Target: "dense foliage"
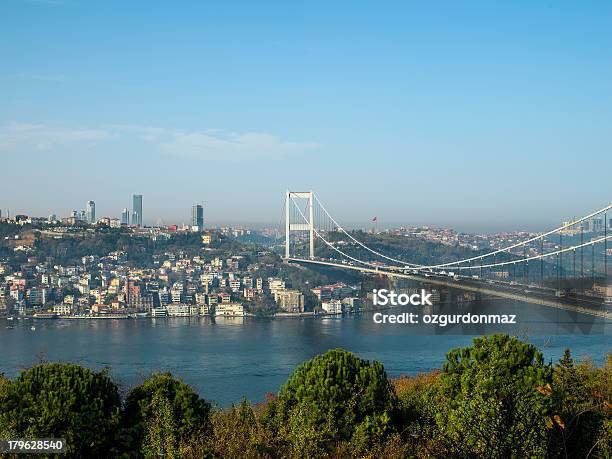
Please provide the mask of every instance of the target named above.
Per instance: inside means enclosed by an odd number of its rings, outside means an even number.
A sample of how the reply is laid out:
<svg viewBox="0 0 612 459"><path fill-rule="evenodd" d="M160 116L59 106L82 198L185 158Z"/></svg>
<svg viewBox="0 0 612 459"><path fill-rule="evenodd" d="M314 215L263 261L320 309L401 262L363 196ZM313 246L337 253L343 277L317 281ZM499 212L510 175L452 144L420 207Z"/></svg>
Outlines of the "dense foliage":
<svg viewBox="0 0 612 459"><path fill-rule="evenodd" d="M209 458L360 457L375 458L434 457L479 458L508 457L567 458L571 457L612 458L612 354L602 369L589 362L575 363L568 351L557 364L545 363L541 353L532 345L506 335L476 338L472 346L450 351L442 369L428 374L389 380L381 363L362 360L348 352L336 348L299 366L276 395L269 395L266 402L255 406L245 400L227 409L214 409L188 386L168 374L155 374L129 392L121 411L117 388L104 373L96 373L74 365L56 364L40 365L24 372L14 382L0 375L0 437L67 437L72 457L134 457Z"/></svg>
<svg viewBox="0 0 612 459"><path fill-rule="evenodd" d="M206 427L211 407L209 403L202 399L188 385L169 374L154 374L141 385L131 390L126 399L123 418L126 436L127 448L134 453L140 451L146 456L154 455L160 451L164 451L170 457L179 457L179 446L183 443L195 432Z"/></svg>
<svg viewBox="0 0 612 459"><path fill-rule="evenodd" d="M0 438L66 438L67 452L75 456L86 457L103 456L115 448L119 429L121 403L117 387L104 372L94 372L77 365L58 363L38 365L22 373L15 381L10 383L0 382Z"/></svg>
<svg viewBox="0 0 612 459"><path fill-rule="evenodd" d="M279 433L280 437L290 439L291 447L295 452L302 453L315 451L319 454L332 451L335 444L340 441L348 441L365 450L376 440L382 440L392 429L394 412L397 404L394 390L387 377L382 364L363 360L344 350L331 350L300 365L279 392L278 401L270 404L266 417L273 429Z"/></svg>
<svg viewBox="0 0 612 459"><path fill-rule="evenodd" d="M440 442L445 448L470 455L505 458L542 456L546 453L547 433L545 420L553 406L550 391L552 380L552 367L544 364L543 355L533 346L506 335L495 335L476 339L471 347L450 351L441 376L441 392L446 410L440 410L436 417L441 434Z"/></svg>

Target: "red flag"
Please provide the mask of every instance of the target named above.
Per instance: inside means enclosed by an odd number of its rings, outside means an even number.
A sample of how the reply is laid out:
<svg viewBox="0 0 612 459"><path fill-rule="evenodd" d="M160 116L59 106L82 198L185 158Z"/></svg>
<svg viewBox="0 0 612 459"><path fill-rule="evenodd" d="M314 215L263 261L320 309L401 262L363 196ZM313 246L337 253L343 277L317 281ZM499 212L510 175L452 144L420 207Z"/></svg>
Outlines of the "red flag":
<svg viewBox="0 0 612 459"><path fill-rule="evenodd" d="M375 222L377 221L377 216L373 217L372 221Z"/></svg>

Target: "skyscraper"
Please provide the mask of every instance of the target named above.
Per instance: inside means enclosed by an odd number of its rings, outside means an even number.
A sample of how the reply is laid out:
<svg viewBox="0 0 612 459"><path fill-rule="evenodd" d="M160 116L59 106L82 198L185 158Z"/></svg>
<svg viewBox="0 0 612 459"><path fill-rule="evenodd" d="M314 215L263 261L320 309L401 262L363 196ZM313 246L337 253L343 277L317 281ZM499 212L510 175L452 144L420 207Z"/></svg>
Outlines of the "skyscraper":
<svg viewBox="0 0 612 459"><path fill-rule="evenodd" d="M95 210L95 202L90 200L91 201L87 201L86 206L85 213L86 211L86 221L91 224L95 223L96 219Z"/></svg>
<svg viewBox="0 0 612 459"><path fill-rule="evenodd" d="M204 213L203 206L199 204L192 206L192 227L197 231L201 231L204 226Z"/></svg>
<svg viewBox="0 0 612 459"><path fill-rule="evenodd" d="M133 225L142 226L142 195L133 195L132 223Z"/></svg>
<svg viewBox="0 0 612 459"><path fill-rule="evenodd" d="M129 219L130 221L129 214L129 210L126 208L124 208L121 214L121 224L124 225L129 225Z"/></svg>

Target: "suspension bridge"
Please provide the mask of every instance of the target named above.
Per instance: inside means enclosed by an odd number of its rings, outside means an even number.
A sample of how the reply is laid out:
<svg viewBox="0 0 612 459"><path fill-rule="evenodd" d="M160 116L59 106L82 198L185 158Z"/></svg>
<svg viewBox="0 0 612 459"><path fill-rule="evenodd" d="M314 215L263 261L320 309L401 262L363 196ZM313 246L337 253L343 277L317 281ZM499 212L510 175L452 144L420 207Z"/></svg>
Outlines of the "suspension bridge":
<svg viewBox="0 0 612 459"><path fill-rule="evenodd" d="M529 233L524 237L499 243L454 245L446 242L447 251L437 259L419 249L424 244L418 233L390 236L388 232L348 230L335 220L312 191L286 191L284 206L285 237L284 242L284 260L289 263L317 265L395 278L408 279L430 284L532 303L612 319L612 281L608 266L612 251L610 228L612 224L612 204L550 230L538 233Z"/></svg>

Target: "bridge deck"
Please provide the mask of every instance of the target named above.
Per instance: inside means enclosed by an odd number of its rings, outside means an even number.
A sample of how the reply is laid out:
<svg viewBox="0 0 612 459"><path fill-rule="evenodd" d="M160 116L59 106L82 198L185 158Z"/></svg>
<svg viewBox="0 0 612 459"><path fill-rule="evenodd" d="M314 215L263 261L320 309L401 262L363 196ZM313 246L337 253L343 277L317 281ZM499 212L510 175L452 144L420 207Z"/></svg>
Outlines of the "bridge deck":
<svg viewBox="0 0 612 459"><path fill-rule="evenodd" d="M605 305L603 302L595 305L600 308L583 306L567 302L555 297L550 297L529 295L522 292L517 287L514 292L508 289L494 288L488 284L477 285L473 282L467 282L463 279L455 280L451 278L445 280L441 275L436 277L414 274L407 274L399 272L390 271L384 267L377 269L346 264L318 260L295 258L287 258L286 261L291 262L315 264L333 267L343 269L348 269L377 274L383 274L390 277L409 279L434 285L444 286L494 296L531 303L603 318L607 320L612 320L612 312L605 310ZM520 286L520 288L525 288L528 286Z"/></svg>

